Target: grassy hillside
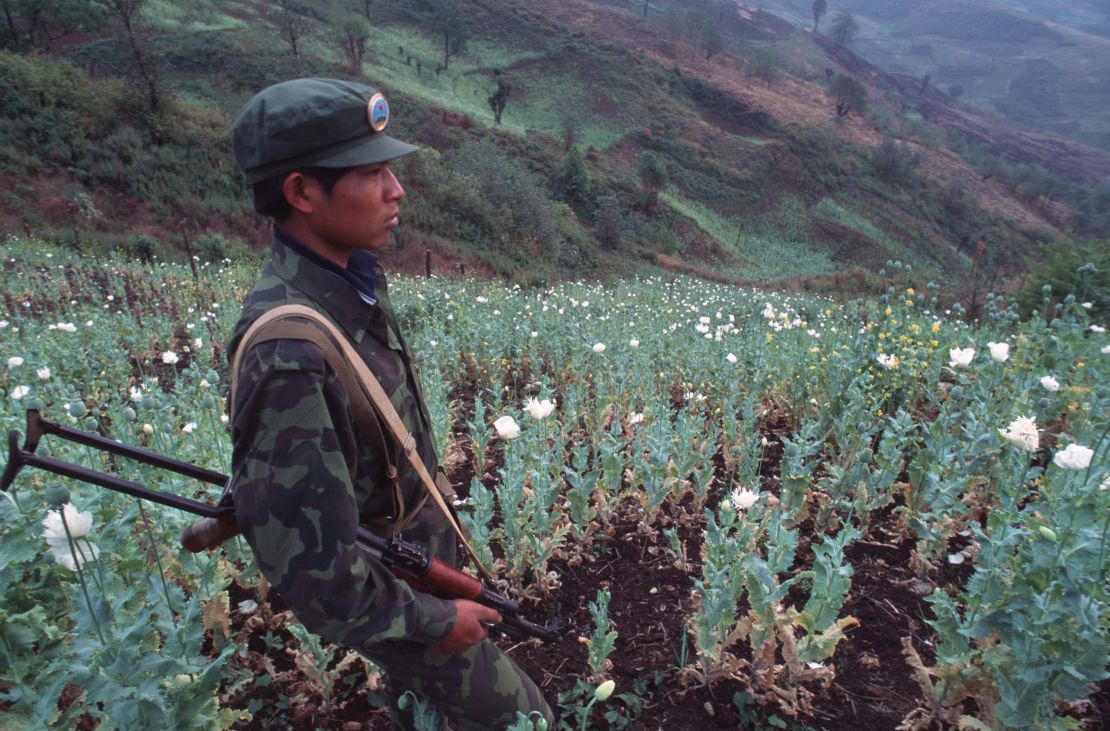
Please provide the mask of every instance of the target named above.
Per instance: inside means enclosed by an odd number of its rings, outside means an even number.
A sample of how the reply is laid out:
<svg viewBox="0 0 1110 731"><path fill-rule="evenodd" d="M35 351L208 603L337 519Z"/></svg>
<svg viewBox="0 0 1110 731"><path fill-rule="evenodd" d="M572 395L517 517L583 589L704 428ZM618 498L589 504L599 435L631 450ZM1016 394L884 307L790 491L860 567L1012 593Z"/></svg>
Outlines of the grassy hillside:
<svg viewBox="0 0 1110 731"><path fill-rule="evenodd" d="M943 145L939 136L874 93L868 107L838 118L826 94L822 49L786 24L764 15L731 15L720 25L721 49L709 55L703 35L658 20L688 18L690 9L680 4L624 7L574 0L553 6L537 1L373 4L360 21L353 4L210 2L189 7L148 0L136 22L136 43L148 61L144 74L125 35L113 18L95 16L36 49L9 39L0 57L0 170L17 183L0 194L0 227L86 245L121 244L138 254L174 250L216 258L267 240L266 223L254 215L225 141L229 120L245 99L268 83L304 74L360 77L387 90L394 106L396 134L422 142L426 152L399 167L409 195L392 262L414 271L431 247L438 268L463 264L474 270L530 281L581 275L647 273L665 267L748 281L803 277L806 287L834 288L834 276L849 270L878 271L888 260L899 259L939 282L1009 276L1067 222L1068 211L1034 206L1004 184L987 180ZM341 42L348 27L364 35L366 53L356 69ZM488 102L501 80L512 87L499 125ZM443 26L465 41L444 63Z"/></svg>

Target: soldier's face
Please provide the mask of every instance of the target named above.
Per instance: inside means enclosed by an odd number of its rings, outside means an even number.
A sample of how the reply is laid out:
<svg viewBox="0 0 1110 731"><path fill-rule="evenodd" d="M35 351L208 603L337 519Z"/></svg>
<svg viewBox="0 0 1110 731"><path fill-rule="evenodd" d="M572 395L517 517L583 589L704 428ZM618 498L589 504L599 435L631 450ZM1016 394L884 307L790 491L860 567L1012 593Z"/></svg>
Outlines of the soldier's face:
<svg viewBox="0 0 1110 731"><path fill-rule="evenodd" d="M387 242L390 232L399 224L399 204L404 195L404 190L386 163L356 167L339 179L330 194L324 195L312 217L317 235L337 250L363 249L373 251L380 249Z"/></svg>

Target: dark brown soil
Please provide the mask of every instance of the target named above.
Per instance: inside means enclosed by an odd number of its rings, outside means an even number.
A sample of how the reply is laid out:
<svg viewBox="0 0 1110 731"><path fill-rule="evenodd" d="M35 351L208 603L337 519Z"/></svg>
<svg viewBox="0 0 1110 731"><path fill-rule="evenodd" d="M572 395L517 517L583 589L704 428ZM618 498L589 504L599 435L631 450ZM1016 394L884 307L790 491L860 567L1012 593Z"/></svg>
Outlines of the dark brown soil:
<svg viewBox="0 0 1110 731"><path fill-rule="evenodd" d="M618 635L609 675L617 688L611 700L594 708L590 729L677 730L711 728L807 728L826 731L896 728L907 715L925 703L903 654L903 638L909 638L926 666L933 662L929 605L921 598L934 586L959 585L966 581L970 567L945 565L923 585L910 568L913 542L900 528L891 506L873 515L863 537L847 546L846 556L853 566L852 588L841 614L858 620L838 646L832 660L835 677L826 689L814 684L811 716L787 717L780 708L752 706L741 681L725 679L705 688L696 681L683 682L680 670L694 662L694 652L686 636L685 623L693 608L691 576L677 565L662 531L644 530L631 517L615 522L608 535L596 534L589 549L568 549L548 566L560 575L559 587L540 602L525 603L527 617L540 624L567 617L577 626L548 644L513 642L503 637L497 640L541 687L558 715L571 722L574 683L588 675L586 648L578 636L589 636L594 628L587 606L604 586L611 590L610 618ZM337 685L328 714L322 713L322 699L303 681L286 647L291 641L278 598L269 605L263 603L251 627L244 628L240 617L233 628L247 643L248 651L233 664L268 680L243 685L224 705L242 707L254 701L256 720L235 728L389 729L379 692L366 692L367 674L356 664ZM782 446L777 437L788 431L788 425L766 423L763 428L770 440L761 469L764 490L777 493ZM670 507L696 575L703 519L695 520L688 504ZM1101 729L1110 714L1110 681L1103 682L1089 704L1076 711L1084 729ZM812 521L801 526L796 571L812 564ZM453 483L467 485L474 470L469 460L457 459L451 469ZM233 586L232 606L252 593ZM615 710L620 717L605 719L601 713ZM787 601L796 605L805 597L790 595ZM738 656L751 658L746 648L736 648ZM711 493L713 505L721 496ZM299 703L288 700L300 693Z"/></svg>

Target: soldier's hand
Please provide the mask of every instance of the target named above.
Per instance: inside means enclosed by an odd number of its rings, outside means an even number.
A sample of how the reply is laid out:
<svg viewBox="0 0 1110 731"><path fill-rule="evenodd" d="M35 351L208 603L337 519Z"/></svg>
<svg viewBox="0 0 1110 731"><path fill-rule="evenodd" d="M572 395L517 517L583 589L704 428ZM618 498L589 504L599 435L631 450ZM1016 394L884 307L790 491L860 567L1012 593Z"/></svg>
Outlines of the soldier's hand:
<svg viewBox="0 0 1110 731"><path fill-rule="evenodd" d="M500 623L502 619L500 613L493 609L466 599L453 600L457 614L455 623L450 633L437 643L428 648L430 652L441 654L457 654L482 641L488 634L488 628Z"/></svg>

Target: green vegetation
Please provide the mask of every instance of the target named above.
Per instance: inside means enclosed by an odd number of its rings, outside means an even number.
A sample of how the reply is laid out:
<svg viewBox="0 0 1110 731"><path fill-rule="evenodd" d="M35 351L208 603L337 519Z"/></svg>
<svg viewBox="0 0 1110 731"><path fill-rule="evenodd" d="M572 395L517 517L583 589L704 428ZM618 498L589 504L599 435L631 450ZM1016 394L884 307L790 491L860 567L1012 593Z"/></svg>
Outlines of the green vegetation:
<svg viewBox="0 0 1110 731"><path fill-rule="evenodd" d="M577 630L524 657L566 660L544 690L562 715L557 728L629 728L634 717L683 693L712 705L741 683L752 696L736 706L773 718L805 697L810 717L852 713L850 704L820 690L861 671L860 646L882 653L882 672L915 678L872 705L901 703L880 727L946 725L996 729L1069 728L1098 718L1084 708L1110 663L1110 488L1110 347L1106 327L1108 244L1072 251L1064 240L1045 252L1079 287L1055 289L1049 317L1021 318L1016 301L991 296L976 322L899 260L881 272L881 294L844 303L677 277L528 286L454 277L392 277L390 295L420 364L440 447L453 477L474 475L458 508L508 589L541 622L545 605L577 620ZM0 501L0 724L17 728L150 730L286 727L303 718L314 728L367 719L385 700L367 689L378 670L356 653L313 637L270 600L244 541L230 540L214 551L188 554L178 540L192 515L28 467ZM226 343L256 262L219 262L206 266L85 255L14 235L0 244L0 333L0 430L25 430L25 411L225 473L229 463ZM46 435L37 451L177 494L215 502L220 489ZM630 657L618 648L633 607L666 603L639 632L675 652ZM479 178L482 193L528 208L537 182L517 175L509 192ZM474 142L457 148L468 167L501 174L499 153ZM890 646L889 614L867 611L869 596L916 620L898 627L905 649ZM767 224L786 231L806 208L790 198ZM492 424L507 415L520 423L516 437L499 436ZM529 410L528 399L553 399L551 411ZM886 546L884 564L873 563L875 546ZM633 571L659 578L628 582Z"/></svg>
<svg viewBox="0 0 1110 731"><path fill-rule="evenodd" d="M524 3L496 9L465 1L448 5L412 0L392 4L352 3L335 8L285 0L265 7L238 3L190 6L147 0L99 11L66 16L56 27L83 33L58 44L28 15L13 15L14 33L1 30L0 99L0 171L15 183L0 193L0 229L37 232L55 240L111 246L173 258L209 233L221 239L220 250L235 252L265 236L225 140L230 119L246 97L270 83L300 75L360 76L389 93L395 113L392 130L437 152L400 166L409 195L397 246L426 245L505 277L529 280L568 275L640 272L655 251L680 256L684 264L739 278L779 278L829 273L893 256L931 266L937 279L958 275L969 263L954 247L988 226L1005 231L1004 244L1020 254L1032 250L1035 234L985 216L956 187L937 189L915 172L920 154L894 142L872 151L850 144L839 129L786 125L767 110L705 79L578 31L556 26ZM788 67L776 45L734 38L705 13L685 10L677 15L679 41L767 87L813 66L820 48L803 38ZM649 25L670 11L638 2L625 4ZM1075 215L1098 220L1100 200L1093 197ZM80 3L50 5L60 20ZM860 111L857 94L841 112ZM783 257L759 257L766 248L784 253ZM834 198L839 210L814 208ZM139 32L127 34L125 17Z"/></svg>
<svg viewBox="0 0 1110 731"><path fill-rule="evenodd" d="M90 194L106 188L150 207L155 214L173 223L166 227L172 230L180 217L201 218L244 214L245 198L239 176L228 168L227 118L214 110L178 100L169 100L152 112L124 84L114 80L94 82L67 62L38 60L0 50L0 172L19 183L3 192L3 209L20 212L21 224L34 228L46 227L55 208L74 211L75 220L91 230L111 223L104 218L117 212L100 208L102 200L90 198ZM61 178L56 201L43 200L33 186L36 178Z"/></svg>
<svg viewBox="0 0 1110 731"><path fill-rule="evenodd" d="M1060 299L1070 293L1075 293L1069 305L1074 305L1076 301L1088 311L1092 319L1103 322L1110 320L1110 239L1079 242L1063 238L1043 246L1038 257L1038 265L1033 267L1016 298L1024 315L1042 314L1049 318L1059 314L1052 306L1062 303Z"/></svg>
<svg viewBox="0 0 1110 731"><path fill-rule="evenodd" d="M1080 234L1098 237L1110 237L1110 184L1086 185L1069 181L1038 165L1013 163L993 153L989 147L957 138L949 144L980 172L983 180L997 178L1003 181L1021 198L1032 203L1045 202L1049 204L1058 201L1066 204L1071 211L1069 223Z"/></svg>

